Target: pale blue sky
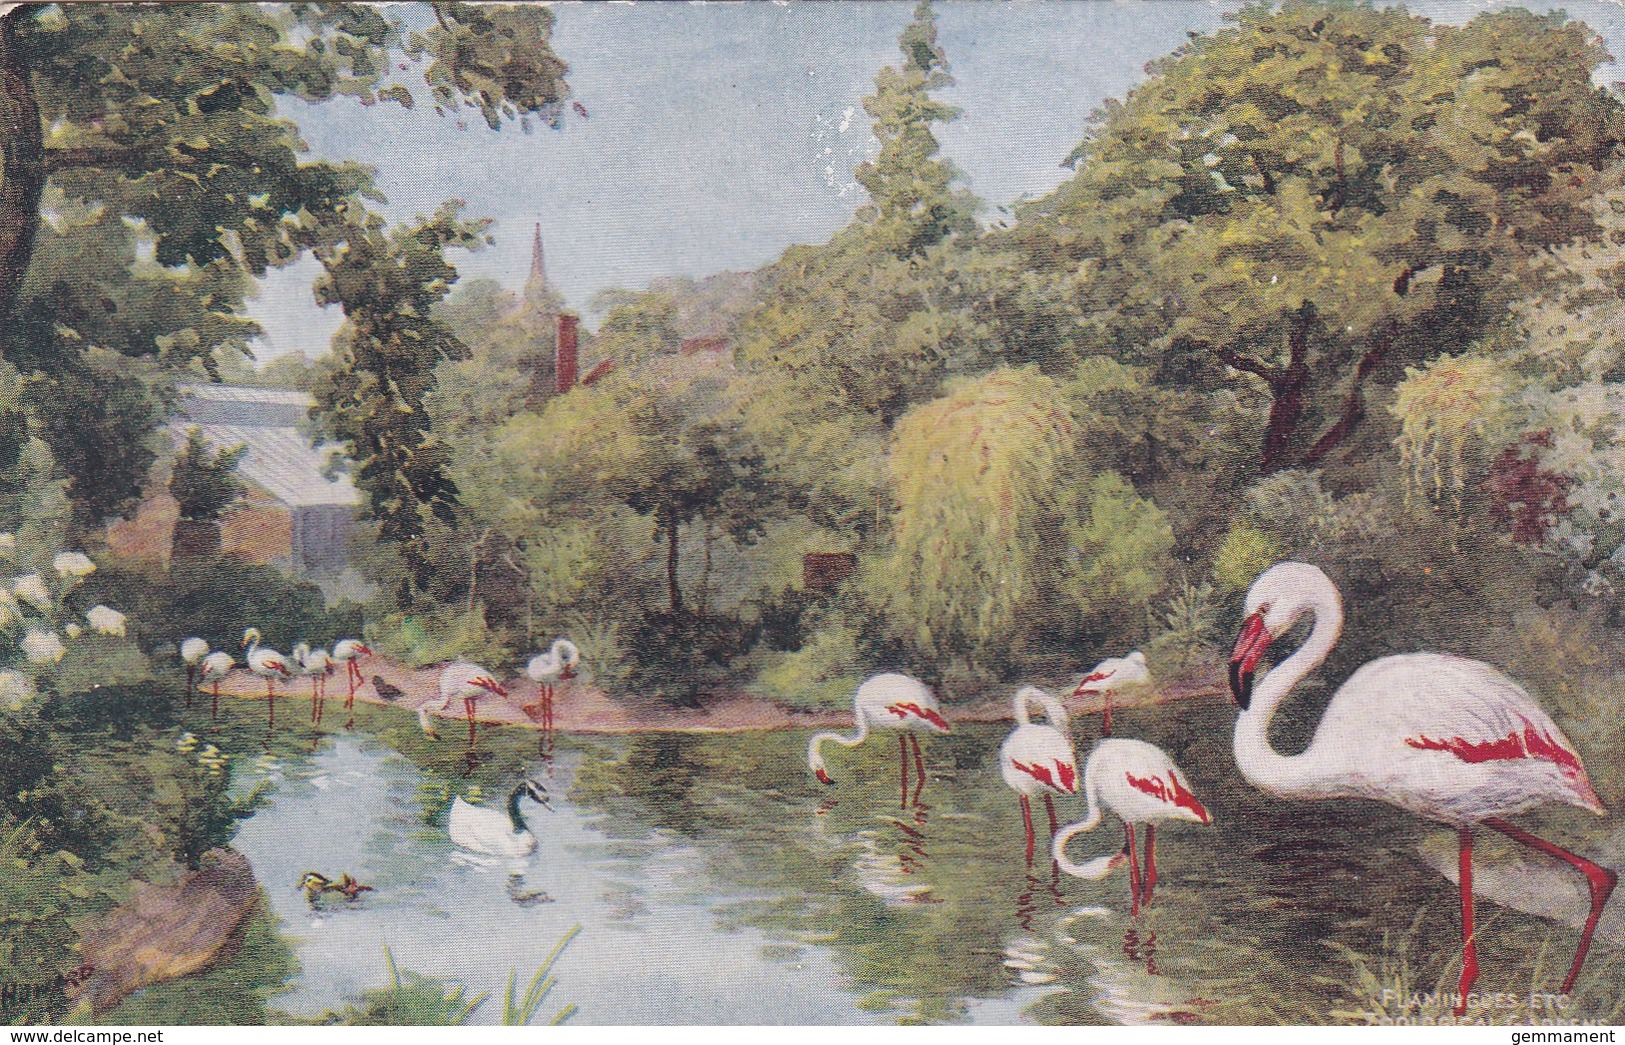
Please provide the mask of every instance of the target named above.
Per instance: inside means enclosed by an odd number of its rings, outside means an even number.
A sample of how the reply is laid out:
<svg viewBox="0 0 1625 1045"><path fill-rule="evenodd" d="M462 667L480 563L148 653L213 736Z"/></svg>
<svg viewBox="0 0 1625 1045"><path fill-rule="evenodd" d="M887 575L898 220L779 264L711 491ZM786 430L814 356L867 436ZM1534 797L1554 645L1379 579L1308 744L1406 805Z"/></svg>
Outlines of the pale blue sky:
<svg viewBox="0 0 1625 1045"><path fill-rule="evenodd" d="M851 180L851 169L875 147L861 102L880 67L897 61L896 36L912 15L912 0L866 0L840 3L556 3L555 49L570 65L569 83L590 117L568 119L562 131L489 131L479 118L438 118L430 107L284 104L316 156L375 164L394 221L430 212L448 197L467 200L469 213L496 219L494 248L453 258L466 278L489 276L517 289L528 269L532 227L542 223L551 280L572 307L586 312L595 293L610 287L643 288L656 276L700 276L767 264L791 244L823 242L848 220L865 195ZM1145 63L1176 48L1190 31L1212 31L1238 3L1213 0L1013 0L974 2L938 2L939 37L958 83L941 95L964 113L940 133L944 149L997 219L997 207L1051 190L1070 174L1059 164L1083 136L1092 110L1108 97L1121 97L1144 77ZM307 261L269 279L251 311L268 330L261 358L292 351L321 355L341 317L315 308L308 290L315 266ZM1625 54L1625 5L1595 1L1561 6L1601 32L1614 54ZM1459 21L1498 3L1454 0L1410 5L1437 20Z"/></svg>

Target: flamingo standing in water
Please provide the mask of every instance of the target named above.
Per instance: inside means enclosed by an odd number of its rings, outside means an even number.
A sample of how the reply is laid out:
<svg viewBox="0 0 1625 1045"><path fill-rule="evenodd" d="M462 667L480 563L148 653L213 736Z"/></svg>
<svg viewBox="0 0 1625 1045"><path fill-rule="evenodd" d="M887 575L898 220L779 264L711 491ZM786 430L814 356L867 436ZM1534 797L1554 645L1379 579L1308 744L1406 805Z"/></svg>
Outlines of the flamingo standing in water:
<svg viewBox="0 0 1625 1045"><path fill-rule="evenodd" d="M476 664L457 660L443 669L439 685L441 698L438 709L445 712L454 699L462 699L468 726L469 745L474 745L476 733L475 715L478 701L489 696L507 697L507 690L498 683L490 671ZM426 706L419 711L420 724L426 732L433 733Z"/></svg>
<svg viewBox="0 0 1625 1045"><path fill-rule="evenodd" d="M1063 704L1042 689L1028 685L1018 690L1014 698L1016 726L1000 748L1001 769L1004 781L1018 794L1026 836L1026 863L1031 866L1035 849L1035 835L1031 805L1031 797L1042 794L1048 812L1050 837L1054 836L1058 825L1052 795L1076 793L1077 771L1075 750L1068 734L1069 717ZM1030 703L1039 703L1048 722L1038 725L1031 721Z"/></svg>
<svg viewBox="0 0 1625 1045"><path fill-rule="evenodd" d="M358 687L364 680L358 661L362 656L370 656L372 652L362 641L354 639L342 639L334 644L331 661L345 665L348 683L348 693L345 706L347 710L353 710L354 697Z"/></svg>
<svg viewBox="0 0 1625 1045"><path fill-rule="evenodd" d="M268 723L274 726L274 684L276 679L291 680L292 670L283 655L273 649L259 645L262 637L258 628L249 627L244 634L241 644L248 649L245 660L251 672L265 679L267 687Z"/></svg>
<svg viewBox="0 0 1625 1045"><path fill-rule="evenodd" d="M1181 779L1184 774L1160 748L1142 741L1109 737L1098 742L1085 764L1083 776L1088 805L1086 818L1058 832L1051 849L1059 868L1072 875L1098 881L1127 857L1130 867L1132 903L1131 914L1137 916L1142 905L1149 907L1157 877L1155 858L1155 823L1164 820L1182 820L1210 825L1211 815ZM1123 850L1077 865L1066 858L1066 846L1073 836L1096 828L1105 809L1114 813L1124 822L1125 844ZM1143 872L1136 852L1135 823L1145 823L1144 863Z"/></svg>
<svg viewBox="0 0 1625 1045"><path fill-rule="evenodd" d="M325 702L325 691L326 679L332 670L332 659L325 649L311 650L308 644L302 642L293 647L292 656L301 674L309 678L311 683L312 723L320 723Z"/></svg>
<svg viewBox="0 0 1625 1045"><path fill-rule="evenodd" d="M828 740L849 748L861 744L872 730L892 730L898 732L900 755L900 779L903 807L908 806L908 746L911 741L917 777L915 796L916 803L925 783L925 772L917 736L920 731L947 733L952 728L942 715L936 697L925 684L911 677L896 673L886 673L869 678L857 688L854 698L855 733L847 737L833 732L822 732L810 738L807 755L808 765L822 783L833 784L820 751L821 745Z"/></svg>
<svg viewBox="0 0 1625 1045"><path fill-rule="evenodd" d="M1112 734L1112 720L1113 700L1115 693L1123 689L1149 685L1151 678L1143 652L1136 650L1125 657L1105 659L1083 677L1074 690L1073 696L1078 697L1088 694L1101 694L1104 700L1102 733L1104 737Z"/></svg>
<svg viewBox="0 0 1625 1045"><path fill-rule="evenodd" d="M1313 565L1286 561L1265 571L1247 592L1244 623L1230 659L1230 688L1241 710L1234 732L1234 756L1244 776L1260 790L1288 799L1365 798L1385 802L1458 829L1463 954L1455 1014L1465 1013L1467 995L1477 976L1471 863L1474 826L1480 824L1572 866L1584 874L1590 888L1590 912L1561 991L1570 992L1581 970L1600 916L1619 879L1617 873L1508 823L1503 817L1552 801L1606 815L1573 746L1526 690L1490 664L1451 655L1416 653L1384 657L1360 667L1333 695L1307 749L1297 756L1280 756L1267 741L1268 726L1292 688L1325 660L1340 636L1344 616L1339 592L1327 576ZM1302 645L1253 687L1254 672L1274 639L1286 633L1306 613L1313 617L1313 629Z"/></svg>
<svg viewBox="0 0 1625 1045"><path fill-rule="evenodd" d="M191 706L196 683L196 675L200 662L209 654L209 645L204 639L195 637L184 639L180 646L180 653L187 670L187 707Z"/></svg>
<svg viewBox="0 0 1625 1045"><path fill-rule="evenodd" d="M199 686L212 683L213 691L213 699L211 717L218 717L219 683L235 668L235 660L231 655L223 651L217 651L208 654L201 662L197 682Z"/></svg>
<svg viewBox="0 0 1625 1045"><path fill-rule="evenodd" d="M528 677L540 685L540 706L543 729L551 729L553 725L553 702L555 681L574 679L580 659L579 648L568 639L560 638L553 643L549 650L529 660L526 671ZM525 705L524 710L529 714L536 705Z"/></svg>

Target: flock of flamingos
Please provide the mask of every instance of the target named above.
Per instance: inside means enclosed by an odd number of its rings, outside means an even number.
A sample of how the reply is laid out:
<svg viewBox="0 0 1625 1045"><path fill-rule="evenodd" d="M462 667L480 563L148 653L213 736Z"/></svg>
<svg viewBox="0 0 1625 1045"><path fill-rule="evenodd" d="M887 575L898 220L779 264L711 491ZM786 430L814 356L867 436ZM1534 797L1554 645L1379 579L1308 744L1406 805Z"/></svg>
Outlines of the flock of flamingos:
<svg viewBox="0 0 1625 1045"><path fill-rule="evenodd" d="M1290 757L1275 752L1266 737L1271 720L1296 685L1325 661L1342 632L1341 596L1325 573L1313 565L1285 561L1262 572L1246 594L1243 623L1229 660L1229 688L1239 709L1232 744L1237 765L1247 782L1282 799L1362 798L1385 802L1458 829L1463 958L1454 1012L1463 1015L1477 973L1472 862L1474 829L1489 828L1577 869L1588 881L1591 907L1562 989L1569 993L1583 967L1599 918L1617 883L1618 873L1511 824L1505 817L1551 802L1607 814L1573 746L1529 693L1490 664L1446 654L1416 653L1384 657L1360 667L1333 695L1306 750ZM1150 903L1156 882L1155 830L1163 820L1211 824L1211 816L1168 755L1151 743L1109 735L1112 693L1150 682L1143 655L1104 661L1078 683L1073 696L1094 693L1105 697L1104 738L1094 746L1080 772L1064 704L1037 687L1023 687L1014 696L1015 726L1000 750L1002 777L1020 798L1029 866L1035 852L1032 800L1042 795L1049 818L1052 857L1059 870L1094 880L1128 863L1133 916ZM907 675L888 673L871 677L856 689L854 733L819 732L810 739L806 761L819 781L834 785L821 750L827 742L853 748L881 729L898 735L901 791L906 805L912 768L916 797L927 779L918 734L947 733L951 728L930 688ZM300 645L291 660L261 645L259 631L250 628L243 637L248 669L265 680L274 715L273 684L303 675L312 679L313 719L319 720L327 675L340 663L346 667L350 706L363 676L356 661L372 652L357 639L337 642L330 653ZM509 796L507 814L456 801L449 821L453 842L498 856L523 856L537 847L518 808L524 797L547 805L546 788L526 779ZM473 745L478 701L508 694L490 671L459 660L441 672L439 713L461 700ZM562 638L527 665L527 675L541 685L539 701L525 709L545 730L552 727L553 683L574 677L581 653ZM1071 839L1098 826L1107 810L1124 822L1123 849L1079 865L1066 857ZM190 638L180 646L191 684L213 684L217 711L219 682L236 667L233 657ZM1255 682L1255 673L1273 642L1308 614L1314 625L1302 645ZM1052 796L1076 793L1081 784L1088 805L1085 819L1064 828L1058 826ZM417 711L424 731L435 734L429 703ZM1143 861L1136 845L1136 826L1143 827ZM1045 721L1031 721L1035 705Z"/></svg>

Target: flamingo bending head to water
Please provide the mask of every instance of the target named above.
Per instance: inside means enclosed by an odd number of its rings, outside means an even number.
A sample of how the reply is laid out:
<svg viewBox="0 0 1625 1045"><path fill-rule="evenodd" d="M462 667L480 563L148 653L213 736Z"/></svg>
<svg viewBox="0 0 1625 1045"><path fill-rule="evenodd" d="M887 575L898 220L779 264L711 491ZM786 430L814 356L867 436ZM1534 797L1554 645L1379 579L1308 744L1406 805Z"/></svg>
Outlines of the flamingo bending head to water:
<svg viewBox="0 0 1625 1045"><path fill-rule="evenodd" d="M1058 832L1051 849L1060 869L1079 877L1098 880L1127 859L1130 865L1132 914L1137 916L1142 905L1149 906L1157 879L1155 856L1155 823L1174 819L1210 825L1212 816L1185 784L1185 775L1161 749L1146 742L1122 738L1109 738L1099 741L1087 759L1083 774L1088 808L1086 818ZM1097 858L1080 866L1066 858L1067 843L1076 835L1096 828L1106 810L1123 820L1126 846L1119 852ZM1136 851L1135 824L1145 824L1143 870Z"/></svg>
<svg viewBox="0 0 1625 1045"><path fill-rule="evenodd" d="M473 745L475 741L475 715L478 701L493 696L506 698L507 690L497 682L490 671L476 664L464 661L455 661L442 670L439 684L441 700L438 706L440 711L445 711L454 699L462 699L468 724L469 745ZM420 724L424 724L426 731L432 732L427 725L427 715L420 713Z"/></svg>
<svg viewBox="0 0 1625 1045"><path fill-rule="evenodd" d="M1076 792L1078 780L1075 750L1068 734L1069 718L1064 705L1052 695L1037 687L1025 686L1014 695L1015 727L999 749L1003 780L1018 794L1026 837L1026 863L1031 866L1035 849L1035 835L1031 799L1042 794L1049 819L1049 834L1053 838L1058 826L1053 801L1053 794L1071 794ZM1040 704L1047 722L1034 724L1031 720L1031 706Z"/></svg>
<svg viewBox="0 0 1625 1045"><path fill-rule="evenodd" d="M821 782L832 785L820 747L827 741L850 747L861 744L872 729L897 731L900 747L900 778L903 808L908 805L907 767L908 763L908 746L911 742L917 777L915 799L917 803L925 782L925 772L917 736L919 732L947 733L952 729L942 714L935 695L923 682L900 673L884 673L868 679L857 688L854 698L855 733L847 736L832 732L820 732L809 740L807 763Z"/></svg>
<svg viewBox="0 0 1625 1045"><path fill-rule="evenodd" d="M1234 731L1234 756L1244 776L1262 791L1288 799L1364 798L1378 800L1458 829L1463 952L1456 1013L1462 1014L1477 971L1471 864L1474 826L1483 825L1574 867L1587 877L1591 908L1562 990L1569 993L1584 963L1600 915L1617 883L1617 873L1510 824L1504 817L1550 802L1606 813L1573 746L1536 701L1513 680L1489 664L1453 655L1416 653L1384 657L1362 666L1334 693L1306 750L1292 757L1276 753L1267 738L1269 724L1292 689L1325 660L1340 636L1344 616L1339 590L1319 568L1290 561L1268 568L1248 590L1244 621L1230 660L1230 687L1241 712ZM1305 642L1254 685L1255 670L1275 638L1285 634L1306 613L1314 625Z"/></svg>

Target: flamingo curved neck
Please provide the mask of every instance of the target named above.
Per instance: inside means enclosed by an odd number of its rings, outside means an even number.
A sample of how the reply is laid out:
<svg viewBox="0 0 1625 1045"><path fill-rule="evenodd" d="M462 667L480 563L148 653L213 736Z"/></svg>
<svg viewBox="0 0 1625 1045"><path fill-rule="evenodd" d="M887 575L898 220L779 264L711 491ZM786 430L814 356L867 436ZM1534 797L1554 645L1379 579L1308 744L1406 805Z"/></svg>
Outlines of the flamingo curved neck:
<svg viewBox="0 0 1625 1045"><path fill-rule="evenodd" d="M808 762L815 769L823 767L823 759L819 752L821 745L827 740L850 748L860 744L866 739L869 731L869 724L866 716L860 713L857 716L856 731L849 736L830 731L818 733L811 738L808 749Z"/></svg>
<svg viewBox="0 0 1625 1045"><path fill-rule="evenodd" d="M1268 793L1286 796L1321 797L1331 796L1321 754L1311 749L1295 756L1284 756L1275 751L1268 739L1268 728L1284 699L1308 674L1323 663L1339 639L1343 623L1342 609L1336 596L1316 592L1310 596L1310 609L1315 621L1309 637L1288 658L1272 668L1255 687L1250 707L1239 715L1232 744L1238 768L1249 782Z"/></svg>
<svg viewBox="0 0 1625 1045"><path fill-rule="evenodd" d="M1064 704L1044 690L1028 686L1018 691L1015 697L1016 721L1023 726L1031 724L1030 705L1036 703L1042 710L1048 723L1064 733L1069 728L1069 716Z"/></svg>
<svg viewBox="0 0 1625 1045"><path fill-rule="evenodd" d="M1087 804L1087 814L1084 820L1064 828L1055 838L1052 844L1052 854L1059 869L1071 875L1089 878L1097 877L1092 866L1075 865L1065 855L1066 845L1075 835L1093 830L1102 818L1102 810L1099 803L1096 785L1091 775L1085 771L1085 789ZM1092 865L1099 861L1090 861Z"/></svg>

